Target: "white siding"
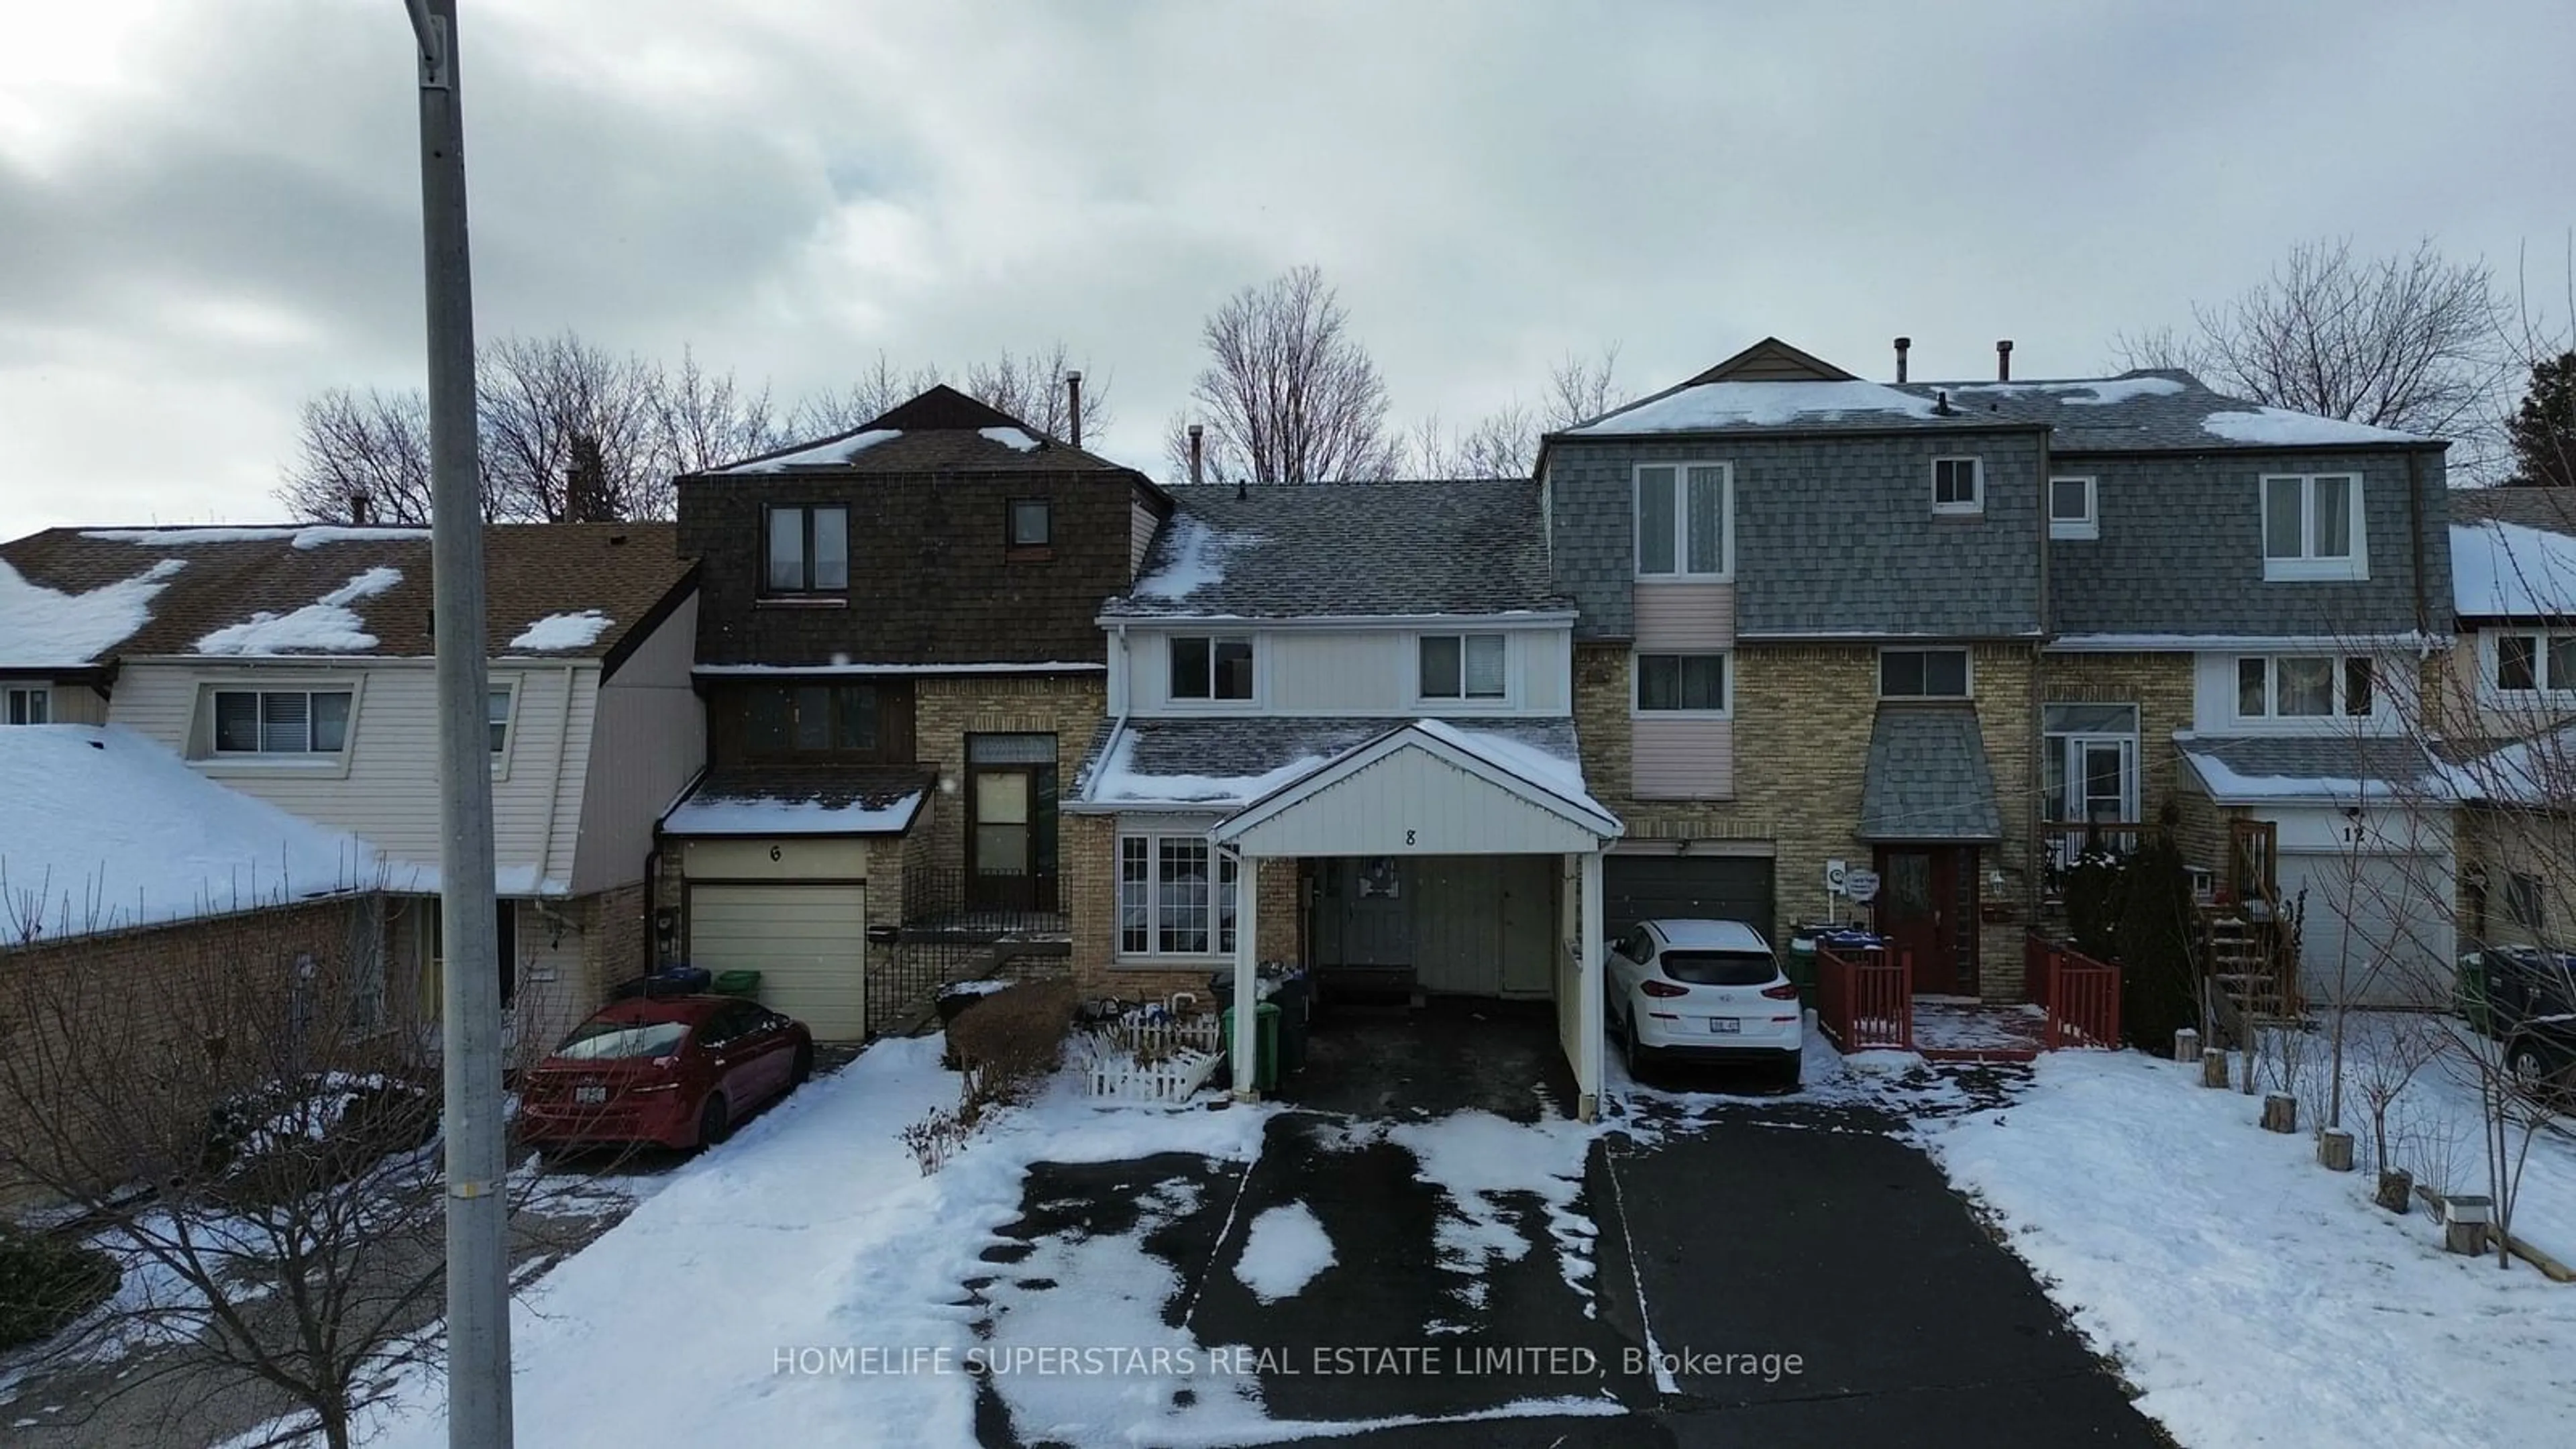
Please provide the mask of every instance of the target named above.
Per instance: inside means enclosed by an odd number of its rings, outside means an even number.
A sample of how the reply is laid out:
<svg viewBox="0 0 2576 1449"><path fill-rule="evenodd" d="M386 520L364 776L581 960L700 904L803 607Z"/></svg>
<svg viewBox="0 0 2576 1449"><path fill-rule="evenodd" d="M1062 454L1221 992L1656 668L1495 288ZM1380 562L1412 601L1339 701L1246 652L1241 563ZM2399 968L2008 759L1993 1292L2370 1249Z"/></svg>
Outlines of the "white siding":
<svg viewBox="0 0 2576 1449"><path fill-rule="evenodd" d="M1507 694L1503 700L1424 700L1420 695L1420 636L1443 629L1392 628L1228 630L1214 624L1185 629L1130 629L1124 659L1113 649L1112 668L1125 670L1123 699L1127 712L1142 717L1197 717L1229 714L1271 716L1565 715L1570 709L1571 636L1566 628L1506 629L1466 620L1449 633L1503 632L1507 639ZM1247 702L1173 701L1170 697L1170 639L1176 634L1244 635L1254 639L1255 699Z"/></svg>
<svg viewBox="0 0 2576 1449"><path fill-rule="evenodd" d="M37 680L8 681L7 687L45 689L47 697L48 722L54 724L99 725L108 723L108 704L89 683Z"/></svg>
<svg viewBox="0 0 2576 1449"><path fill-rule="evenodd" d="M1587 830L1417 747L1395 750L1251 828L1236 842L1243 853L1266 856L1518 854L1590 851L1599 843Z"/></svg>
<svg viewBox="0 0 2576 1449"><path fill-rule="evenodd" d="M2377 652L2374 672L2373 713L2365 718L2331 717L2238 719L2235 714L2239 652L2204 652L2197 656L2194 729L2199 733L2222 735L2394 735L2404 733L2405 721L2415 717L2421 679L2420 667L2413 651ZM2320 641L2312 647L2273 653L2342 657L2332 641Z"/></svg>
<svg viewBox="0 0 2576 1449"><path fill-rule="evenodd" d="M184 754L203 754L205 700L213 687L355 689L347 755L339 766L196 759L197 766L211 778L308 819L358 834L397 859L431 865L439 860L435 671L408 663L340 666L278 662L237 666L211 661L205 664L135 663L122 669L110 710L111 722L132 728ZM493 684L519 682L505 773L493 780L496 867L504 873L568 882L578 831L580 771L566 782L561 762L585 758L599 673L595 661L565 666L493 666Z"/></svg>
<svg viewBox="0 0 2576 1449"><path fill-rule="evenodd" d="M681 604L598 688L597 716L574 818L581 821L571 877L575 894L585 894L641 880L658 816L705 763L705 711L691 688L689 676L696 634L697 599L693 596Z"/></svg>
<svg viewBox="0 0 2576 1449"><path fill-rule="evenodd" d="M1141 574L1144 561L1150 550L1159 522L1156 512L1140 497L1131 502L1131 528L1130 575L1131 579Z"/></svg>
<svg viewBox="0 0 2576 1449"><path fill-rule="evenodd" d="M1634 588L1635 648L1643 652L1710 651L1729 649L1734 644L1732 584L1722 582L1640 583Z"/></svg>
<svg viewBox="0 0 2576 1449"><path fill-rule="evenodd" d="M1633 792L1639 799L1729 799L1733 798L1732 720L1639 716L1632 719Z"/></svg>

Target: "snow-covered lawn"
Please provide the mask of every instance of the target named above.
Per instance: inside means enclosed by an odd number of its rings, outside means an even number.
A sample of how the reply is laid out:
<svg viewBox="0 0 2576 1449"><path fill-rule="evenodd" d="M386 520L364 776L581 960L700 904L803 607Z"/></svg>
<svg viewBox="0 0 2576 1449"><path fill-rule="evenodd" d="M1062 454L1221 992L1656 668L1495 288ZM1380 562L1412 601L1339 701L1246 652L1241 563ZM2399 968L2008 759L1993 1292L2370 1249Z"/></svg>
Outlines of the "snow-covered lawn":
<svg viewBox="0 0 2576 1449"><path fill-rule="evenodd" d="M2576 1287L2556 1285L2528 1267L2444 1255L2438 1227L2420 1209L2401 1219L2370 1205L2371 1172L2331 1173L2315 1165L2312 1137L2261 1132L2256 1097L2198 1086L2199 1069L2129 1053L2058 1052L2043 1057L2025 1094L2007 1107L1921 1124L1920 1135L1957 1185L1979 1197L2096 1349L2116 1357L2149 1412L2187 1446L2362 1444L2536 1445L2563 1441L2576 1410ZM2535 1143L2517 1228L2562 1256L2576 1252L2576 1155L2561 1137ZM2426 1134L2457 1109L2462 1133L2453 1187L2483 1191L2473 1095L2434 1064L2406 1099Z"/></svg>

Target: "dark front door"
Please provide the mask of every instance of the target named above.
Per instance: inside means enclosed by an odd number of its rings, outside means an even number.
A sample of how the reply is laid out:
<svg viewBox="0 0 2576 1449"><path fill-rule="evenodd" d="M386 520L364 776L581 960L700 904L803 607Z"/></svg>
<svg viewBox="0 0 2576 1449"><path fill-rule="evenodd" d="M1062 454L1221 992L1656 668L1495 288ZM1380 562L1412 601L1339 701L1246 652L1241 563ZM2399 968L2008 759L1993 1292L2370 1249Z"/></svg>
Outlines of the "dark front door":
<svg viewBox="0 0 2576 1449"><path fill-rule="evenodd" d="M1411 967L1414 963L1412 874L1402 857L1334 858L1323 863L1323 898L1319 915L1319 965L1344 967Z"/></svg>
<svg viewBox="0 0 2576 1449"><path fill-rule="evenodd" d="M1976 946L1975 847L1881 846L1875 864L1881 881L1874 906L1876 929L1888 937L1892 949L1909 953L1913 964L1912 989L1920 995L1958 994L1974 990L1974 954Z"/></svg>
<svg viewBox="0 0 2576 1449"><path fill-rule="evenodd" d="M1058 910L1056 738L1052 735L975 735L968 738L969 776L967 795L968 904L973 909L1051 912Z"/></svg>

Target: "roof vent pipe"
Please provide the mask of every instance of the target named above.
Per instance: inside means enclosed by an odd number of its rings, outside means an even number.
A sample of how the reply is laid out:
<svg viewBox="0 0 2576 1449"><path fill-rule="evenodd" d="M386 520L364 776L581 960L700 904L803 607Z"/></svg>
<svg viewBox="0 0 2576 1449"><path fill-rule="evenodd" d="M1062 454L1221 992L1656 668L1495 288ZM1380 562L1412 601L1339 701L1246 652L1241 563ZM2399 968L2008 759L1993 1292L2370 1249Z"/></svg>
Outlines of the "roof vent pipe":
<svg viewBox="0 0 2576 1449"><path fill-rule="evenodd" d="M1946 390L1936 390L1936 402L1934 411L1937 416L1954 416L1954 410L1950 404Z"/></svg>
<svg viewBox="0 0 2576 1449"><path fill-rule="evenodd" d="M364 526L372 523L372 497L366 490L353 490L348 496L348 510L350 521L353 525Z"/></svg>
<svg viewBox="0 0 2576 1449"><path fill-rule="evenodd" d="M1082 445L1081 371L1069 370L1065 375L1068 394L1069 430L1068 435L1070 444L1077 449Z"/></svg>
<svg viewBox="0 0 2576 1449"><path fill-rule="evenodd" d="M2009 339L2003 339L1996 342L1997 360L1997 381L2006 382L2011 381L2010 368L2010 358L2014 343Z"/></svg>
<svg viewBox="0 0 2576 1449"><path fill-rule="evenodd" d="M1189 466L1189 481L1193 484L1203 483L1203 425L1192 423L1187 427Z"/></svg>
<svg viewBox="0 0 2576 1449"><path fill-rule="evenodd" d="M1908 380L1908 354L1911 344L1911 337L1899 336L1894 339L1896 362L1895 382L1901 385Z"/></svg>

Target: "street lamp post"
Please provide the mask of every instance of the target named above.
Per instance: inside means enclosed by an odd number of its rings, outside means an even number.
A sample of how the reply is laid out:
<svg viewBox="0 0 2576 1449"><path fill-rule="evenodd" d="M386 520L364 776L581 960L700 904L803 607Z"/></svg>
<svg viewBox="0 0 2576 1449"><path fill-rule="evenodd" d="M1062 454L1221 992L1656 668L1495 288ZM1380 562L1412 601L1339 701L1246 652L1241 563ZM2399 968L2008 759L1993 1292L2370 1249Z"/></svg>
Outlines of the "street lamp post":
<svg viewBox="0 0 2576 1449"><path fill-rule="evenodd" d="M479 498L473 330L455 0L405 0L420 49L420 118L432 482L433 632L439 721L443 1052L446 1200L448 1419L451 1449L508 1449L513 1437L507 1282L506 1168L501 1113L499 968L488 742L483 523Z"/></svg>

